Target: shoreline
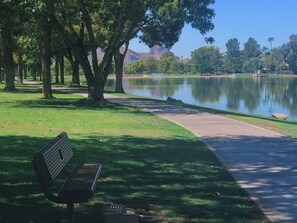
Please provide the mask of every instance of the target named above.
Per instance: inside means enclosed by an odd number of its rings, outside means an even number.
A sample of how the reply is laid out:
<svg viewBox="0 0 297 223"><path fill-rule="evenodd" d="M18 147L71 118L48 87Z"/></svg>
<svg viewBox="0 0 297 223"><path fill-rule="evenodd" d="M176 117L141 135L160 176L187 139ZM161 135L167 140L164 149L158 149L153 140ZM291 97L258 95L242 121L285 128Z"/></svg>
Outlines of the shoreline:
<svg viewBox="0 0 297 223"><path fill-rule="evenodd" d="M178 75L174 76L166 75L161 75L151 76L143 74L130 75L124 74L123 77L125 79L138 79L157 78L237 78L237 76L237 74L223 75L207 75L203 76L197 75ZM291 74L280 75L272 74L273 75L272 78L297 78L297 75ZM253 78L251 73L251 77L249 78ZM114 76L110 78L115 78L115 76ZM267 78L267 77L263 77L264 79ZM238 78L242 78L240 76ZM269 75L268 77L269 78Z"/></svg>

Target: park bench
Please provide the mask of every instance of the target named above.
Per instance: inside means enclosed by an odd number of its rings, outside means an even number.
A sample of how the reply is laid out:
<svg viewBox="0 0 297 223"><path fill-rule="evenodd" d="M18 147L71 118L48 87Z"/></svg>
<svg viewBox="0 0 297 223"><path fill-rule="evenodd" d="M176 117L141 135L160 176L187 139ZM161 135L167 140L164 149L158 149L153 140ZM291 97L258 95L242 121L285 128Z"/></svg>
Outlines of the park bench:
<svg viewBox="0 0 297 223"><path fill-rule="evenodd" d="M67 204L69 222L74 222L74 203L80 203L87 202L93 195L101 169L101 164L77 164L69 172L65 167L73 156L73 154L68 137L66 133L61 133L47 145L34 155L32 162L42 191L47 199L53 202L61 204ZM52 187L56 179L60 179L64 174L63 183L59 191L52 192Z"/></svg>

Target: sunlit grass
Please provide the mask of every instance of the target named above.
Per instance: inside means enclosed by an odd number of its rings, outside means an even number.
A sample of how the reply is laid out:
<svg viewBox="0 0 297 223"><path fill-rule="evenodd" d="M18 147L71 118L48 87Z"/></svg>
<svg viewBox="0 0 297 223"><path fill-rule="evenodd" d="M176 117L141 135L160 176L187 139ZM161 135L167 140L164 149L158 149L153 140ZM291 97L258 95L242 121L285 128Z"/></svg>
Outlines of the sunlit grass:
<svg viewBox="0 0 297 223"><path fill-rule="evenodd" d="M0 210L0 222L60 222L67 217L66 211L61 206L45 200L38 185L31 163L32 155L62 131L68 132L75 155L74 162L100 162L103 167L101 175L94 198L87 205L80 205L76 207L76 222L103 222L100 210L104 204L126 205L135 209L140 216L140 222L262 222L266 220L259 208L252 202L244 191L239 187L213 154L205 145L189 132L179 126L159 118L151 114L127 107L108 103L104 105L88 105L78 96L54 92L55 99L47 100L41 99L41 91L35 87L26 87L17 86L19 92L11 93L0 91Z"/></svg>
<svg viewBox="0 0 297 223"><path fill-rule="evenodd" d="M240 121L248 123L267 129L286 135L293 138L297 139L297 123L296 121L284 120L280 120L275 118L271 118L263 116L250 116L231 114L226 115L226 116Z"/></svg>

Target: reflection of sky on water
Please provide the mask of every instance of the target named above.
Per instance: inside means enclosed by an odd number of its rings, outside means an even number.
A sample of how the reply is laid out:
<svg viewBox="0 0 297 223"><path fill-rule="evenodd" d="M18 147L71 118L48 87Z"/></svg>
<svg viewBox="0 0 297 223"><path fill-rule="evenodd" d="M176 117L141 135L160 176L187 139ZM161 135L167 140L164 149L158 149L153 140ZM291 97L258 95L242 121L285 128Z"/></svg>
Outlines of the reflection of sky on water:
<svg viewBox="0 0 297 223"><path fill-rule="evenodd" d="M162 99L166 100L169 96L183 101L184 103L224 110L228 110L227 103L228 105L228 98L226 94L230 94L231 90L229 88L228 84L224 83L225 79L221 78L218 86L207 86L211 89L204 89L203 100L197 98L197 94L199 98L199 92L197 93L193 93L197 79L192 82L187 80L180 81L176 84L174 80L172 84L165 83L166 85L163 84L161 79L155 79L148 81L132 82L128 80L124 80L124 87L126 92L135 95ZM245 95L241 95L242 98L237 98L238 102L235 110L244 113L265 115L266 116L271 116L271 113L281 113L288 114L290 120L297 120L297 115L291 114L290 110L292 111L292 106L297 106L297 105L293 104L292 99L288 97L286 98L288 87L290 80L285 82L269 80L263 80L261 84L257 81L248 81L243 86L248 84L247 88L255 89L255 85L258 91L256 95L257 99L253 100L252 96ZM213 87L222 87L220 94L213 97L208 97L206 92L210 92ZM286 107L283 102L280 103L283 97L287 100L287 104L291 106L291 108ZM238 88L232 97L239 95ZM252 104L249 109L246 103L250 103ZM229 77L226 81L230 81ZM233 87L237 85L233 83ZM293 93L297 94L297 90ZM296 99L297 95L293 95ZM278 96L278 100L274 99ZM193 96L196 94L196 97ZM199 85L200 89L201 85ZM296 85L295 89L297 89Z"/></svg>

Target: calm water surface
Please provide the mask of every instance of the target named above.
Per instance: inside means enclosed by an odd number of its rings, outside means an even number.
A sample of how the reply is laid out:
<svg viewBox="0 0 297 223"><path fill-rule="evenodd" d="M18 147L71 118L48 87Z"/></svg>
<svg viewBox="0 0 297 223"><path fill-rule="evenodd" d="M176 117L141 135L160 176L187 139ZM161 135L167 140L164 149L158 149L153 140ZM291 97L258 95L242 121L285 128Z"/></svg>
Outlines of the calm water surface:
<svg viewBox="0 0 297 223"><path fill-rule="evenodd" d="M168 96L181 100L185 103L218 109L237 111L250 114L258 114L267 116L271 116L271 113L283 113L289 115L289 119L293 120L297 120L297 78L267 78L255 79L251 78L247 79L227 78L146 78L144 79L124 79L124 85L125 91L131 94L166 100ZM108 83L109 88L112 88L113 82Z"/></svg>

